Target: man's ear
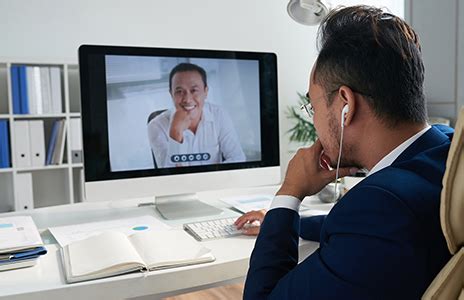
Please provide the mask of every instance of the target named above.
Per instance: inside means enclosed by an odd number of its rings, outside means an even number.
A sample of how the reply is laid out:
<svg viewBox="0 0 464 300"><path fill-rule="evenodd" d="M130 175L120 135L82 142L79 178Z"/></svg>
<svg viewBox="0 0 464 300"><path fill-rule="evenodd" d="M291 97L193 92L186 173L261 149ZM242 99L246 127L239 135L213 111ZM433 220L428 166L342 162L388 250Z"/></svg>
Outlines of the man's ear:
<svg viewBox="0 0 464 300"><path fill-rule="evenodd" d="M343 103L342 107L343 107L348 104L349 109L345 116L344 120L341 120L342 123L343 121L345 126L349 126L353 119L356 112L356 96L352 89L347 86L341 86L338 91L339 95L339 97L342 101Z"/></svg>

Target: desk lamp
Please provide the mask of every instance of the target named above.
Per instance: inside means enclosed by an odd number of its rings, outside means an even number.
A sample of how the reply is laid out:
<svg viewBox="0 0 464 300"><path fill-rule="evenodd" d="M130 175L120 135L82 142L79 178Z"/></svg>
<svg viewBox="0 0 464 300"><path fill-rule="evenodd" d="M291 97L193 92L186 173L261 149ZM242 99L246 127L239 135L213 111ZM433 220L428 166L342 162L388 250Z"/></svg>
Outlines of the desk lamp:
<svg viewBox="0 0 464 300"><path fill-rule="evenodd" d="M301 24L306 25L316 25L320 23L323 18L327 15L328 9L321 1L317 0L290 0L287 9L289 15L296 21Z"/></svg>

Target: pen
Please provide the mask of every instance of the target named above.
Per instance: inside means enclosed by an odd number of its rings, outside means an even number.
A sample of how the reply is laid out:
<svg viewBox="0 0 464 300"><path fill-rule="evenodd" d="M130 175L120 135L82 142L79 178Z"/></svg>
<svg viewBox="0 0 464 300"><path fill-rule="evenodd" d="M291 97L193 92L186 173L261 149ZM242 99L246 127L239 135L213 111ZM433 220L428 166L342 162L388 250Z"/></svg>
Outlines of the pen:
<svg viewBox="0 0 464 300"><path fill-rule="evenodd" d="M8 255L0 255L0 261L7 260L11 260L14 256L10 254L6 254Z"/></svg>

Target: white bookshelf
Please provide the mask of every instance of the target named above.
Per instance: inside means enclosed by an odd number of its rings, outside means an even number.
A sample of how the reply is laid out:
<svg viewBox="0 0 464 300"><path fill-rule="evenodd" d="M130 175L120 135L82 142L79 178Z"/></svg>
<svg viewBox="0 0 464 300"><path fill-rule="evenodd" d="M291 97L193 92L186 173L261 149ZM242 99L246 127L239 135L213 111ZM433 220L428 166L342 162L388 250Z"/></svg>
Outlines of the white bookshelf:
<svg viewBox="0 0 464 300"><path fill-rule="evenodd" d="M22 187L18 182L17 177L21 174L28 173L32 174L33 206L35 208L81 202L83 194L83 163L72 163L70 139L70 118L80 118L80 102L79 71L77 63L49 61L3 59L0 63L0 120L8 120L11 166L7 168L0 168L0 212L15 211L15 195ZM18 65L54 67L58 66L61 70L62 112L50 114L13 114L13 102L10 70L12 65ZM66 136L62 163L57 165L34 166L30 167L17 167L17 160L15 156L15 141L14 122L25 120L44 120L45 150L47 152L53 122L59 119L66 119Z"/></svg>

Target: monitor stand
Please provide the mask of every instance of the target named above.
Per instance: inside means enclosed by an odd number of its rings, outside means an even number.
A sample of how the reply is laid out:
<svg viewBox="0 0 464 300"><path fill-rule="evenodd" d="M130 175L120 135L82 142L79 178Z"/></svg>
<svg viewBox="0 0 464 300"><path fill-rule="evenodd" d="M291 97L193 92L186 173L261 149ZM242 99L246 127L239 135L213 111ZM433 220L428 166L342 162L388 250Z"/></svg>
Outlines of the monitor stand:
<svg viewBox="0 0 464 300"><path fill-rule="evenodd" d="M179 195L159 196L155 197L155 206L157 210L163 218L170 220L178 219L191 218L221 214L223 211L220 209L202 202L198 198L196 194L177 194Z"/></svg>

